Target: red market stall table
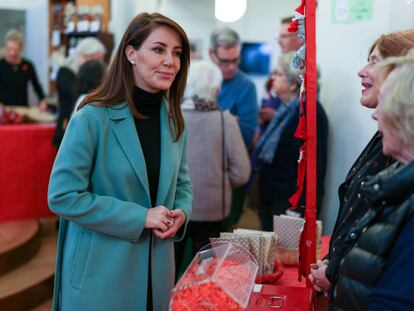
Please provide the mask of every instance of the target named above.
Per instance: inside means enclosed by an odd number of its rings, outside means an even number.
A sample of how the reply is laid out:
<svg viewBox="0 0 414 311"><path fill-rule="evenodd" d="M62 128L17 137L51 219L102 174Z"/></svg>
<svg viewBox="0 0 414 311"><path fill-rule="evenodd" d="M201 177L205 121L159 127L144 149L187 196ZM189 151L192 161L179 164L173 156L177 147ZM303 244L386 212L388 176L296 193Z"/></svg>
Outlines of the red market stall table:
<svg viewBox="0 0 414 311"><path fill-rule="evenodd" d="M47 200L47 192L49 177L57 150L51 143L55 130L55 125L37 124L24 124L20 125L0 125L0 146L1 150L0 155L0 221L29 218L35 218L44 217L52 215L48 209Z"/></svg>

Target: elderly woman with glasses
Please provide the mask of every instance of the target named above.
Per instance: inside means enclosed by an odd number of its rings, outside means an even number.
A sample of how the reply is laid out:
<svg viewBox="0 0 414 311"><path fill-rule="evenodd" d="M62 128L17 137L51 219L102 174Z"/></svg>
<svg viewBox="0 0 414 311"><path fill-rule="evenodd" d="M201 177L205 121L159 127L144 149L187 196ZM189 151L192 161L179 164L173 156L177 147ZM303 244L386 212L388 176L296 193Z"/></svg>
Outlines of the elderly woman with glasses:
<svg viewBox="0 0 414 311"><path fill-rule="evenodd" d="M259 210L259 215L261 222L262 230L272 231L273 215L284 214L290 206L288 199L294 194L297 188L297 171L300 149L302 142L294 136L298 124L300 111L299 102L299 94L301 83L301 72L292 68L291 63L294 53L288 53L279 57L278 65L273 77L273 89L282 102L274 117L261 137L255 149L254 156L258 163L258 184L260 205ZM319 102L317 106L318 134L318 174L317 178L318 186L318 202L321 202L324 191L324 181L326 166L328 125L327 117Z"/></svg>

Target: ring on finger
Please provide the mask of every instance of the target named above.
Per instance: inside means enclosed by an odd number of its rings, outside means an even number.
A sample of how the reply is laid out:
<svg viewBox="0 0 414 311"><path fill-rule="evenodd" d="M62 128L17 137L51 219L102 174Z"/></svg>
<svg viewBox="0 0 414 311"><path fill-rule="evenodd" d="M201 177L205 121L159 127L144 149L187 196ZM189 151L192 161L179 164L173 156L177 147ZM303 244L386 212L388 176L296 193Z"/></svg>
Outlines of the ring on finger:
<svg viewBox="0 0 414 311"><path fill-rule="evenodd" d="M167 218L167 226L172 226L174 223L174 218L169 217L171 218Z"/></svg>

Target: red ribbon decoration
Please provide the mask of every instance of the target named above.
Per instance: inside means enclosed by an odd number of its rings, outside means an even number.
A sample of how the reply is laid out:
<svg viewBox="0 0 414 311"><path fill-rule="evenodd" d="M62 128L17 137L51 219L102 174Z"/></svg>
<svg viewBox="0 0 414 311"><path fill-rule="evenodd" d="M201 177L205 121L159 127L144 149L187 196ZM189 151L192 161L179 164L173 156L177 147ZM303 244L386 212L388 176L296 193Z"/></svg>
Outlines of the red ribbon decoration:
<svg viewBox="0 0 414 311"><path fill-rule="evenodd" d="M317 112L316 108L317 92L316 53L316 29L315 25L316 17L316 0L302 0L301 4L295 11L305 16L306 60L305 72L306 106L306 113L304 113L302 99L301 102L301 112L298 127L295 133L295 137L301 138L304 142L301 148L301 158L298 167L298 190L289 200L293 207L296 207L302 193L304 181L306 177L306 198L305 223L300 242L300 261L298 269L299 279L303 276L307 276L310 272L310 264L316 262L316 218L317 184ZM291 23L291 30L297 29L297 24ZM313 286L307 278L307 287L313 288Z"/></svg>

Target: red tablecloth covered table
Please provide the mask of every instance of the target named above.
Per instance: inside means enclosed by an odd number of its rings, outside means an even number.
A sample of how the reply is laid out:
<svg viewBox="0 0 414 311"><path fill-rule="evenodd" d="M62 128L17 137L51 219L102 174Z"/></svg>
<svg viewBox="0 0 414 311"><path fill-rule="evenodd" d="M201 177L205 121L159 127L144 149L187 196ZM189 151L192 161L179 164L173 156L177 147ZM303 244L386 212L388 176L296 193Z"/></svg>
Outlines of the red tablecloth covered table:
<svg viewBox="0 0 414 311"><path fill-rule="evenodd" d="M252 294L247 310L250 311L262 311L278 309L282 310L297 311L312 310L312 292L306 288L306 281L303 277L301 282L298 279L298 266L285 266L282 278L278 281L277 285L264 285L256 288ZM321 239L322 243L321 256L322 258L328 253L330 236L323 236Z"/></svg>
<svg viewBox="0 0 414 311"><path fill-rule="evenodd" d="M57 150L51 144L52 138L55 131L55 125L33 124L23 125L0 125L0 221L28 218L38 218L52 215L48 209L47 202L47 190L50 173Z"/></svg>

